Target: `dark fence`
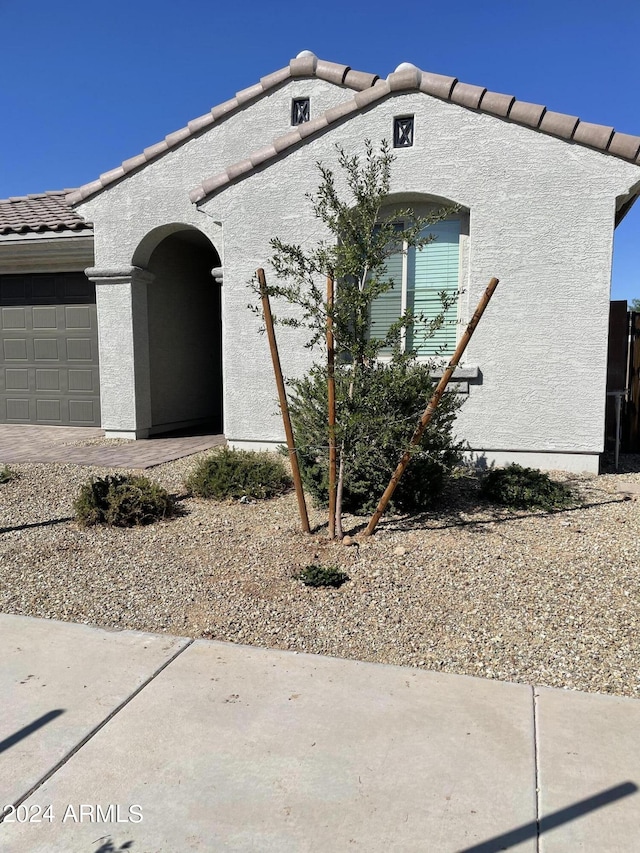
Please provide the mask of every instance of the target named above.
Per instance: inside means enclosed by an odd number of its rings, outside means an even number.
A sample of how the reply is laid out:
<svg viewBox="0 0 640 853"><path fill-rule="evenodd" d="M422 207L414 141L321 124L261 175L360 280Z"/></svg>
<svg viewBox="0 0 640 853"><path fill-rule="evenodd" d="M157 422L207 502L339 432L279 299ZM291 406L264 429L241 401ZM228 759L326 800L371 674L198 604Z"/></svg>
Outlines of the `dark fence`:
<svg viewBox="0 0 640 853"><path fill-rule="evenodd" d="M607 394L605 428L605 442L607 450L615 450L618 413L620 448L621 452L636 453L640 452L640 313L627 310L627 301L611 301L610 308L607 374Z"/></svg>

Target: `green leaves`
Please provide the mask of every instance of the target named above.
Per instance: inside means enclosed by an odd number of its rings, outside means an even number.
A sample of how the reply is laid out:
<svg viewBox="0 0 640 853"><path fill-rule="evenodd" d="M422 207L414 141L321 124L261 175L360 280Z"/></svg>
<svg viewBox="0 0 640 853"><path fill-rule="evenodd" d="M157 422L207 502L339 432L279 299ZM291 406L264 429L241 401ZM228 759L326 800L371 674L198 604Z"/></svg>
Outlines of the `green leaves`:
<svg viewBox="0 0 640 853"><path fill-rule="evenodd" d="M442 314L428 318L405 311L382 337L371 333L369 321L371 304L378 297L397 285L386 269L386 261L392 253L422 247L434 239L424 228L451 215L455 208L443 208L429 217L417 217L411 208L399 208L383 215L390 189L392 163L395 157L388 141L383 140L376 151L371 141L366 139L364 157L348 153L337 145L339 174L347 190L343 197L338 190L336 174L326 165L319 162L320 183L316 193L307 195L316 217L326 228L330 238L309 247L287 243L276 237L269 242L274 253L270 261L278 282L268 286L269 296L288 304L287 314L277 317L280 324L309 330L307 346L312 348L324 338L328 315L332 319L336 348L346 360L359 364L375 360L381 351L399 342L402 329L421 323L429 334L443 322ZM325 283L327 275L337 282L336 300L331 310L325 300Z"/></svg>

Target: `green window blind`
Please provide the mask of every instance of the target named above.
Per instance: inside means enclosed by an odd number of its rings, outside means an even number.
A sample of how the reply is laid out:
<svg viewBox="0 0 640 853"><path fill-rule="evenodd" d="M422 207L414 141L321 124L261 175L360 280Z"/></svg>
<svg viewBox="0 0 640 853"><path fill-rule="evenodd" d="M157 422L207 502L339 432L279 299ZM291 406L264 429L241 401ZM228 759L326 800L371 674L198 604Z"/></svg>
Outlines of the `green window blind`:
<svg viewBox="0 0 640 853"><path fill-rule="evenodd" d="M383 338L388 332L392 324L398 320L402 313L403 265L403 253L399 251L390 256L387 260L384 278L391 278L394 283L393 287L379 296L371 303L370 314L370 335L375 338ZM391 355L391 346L381 350L381 355Z"/></svg>
<svg viewBox="0 0 640 853"><path fill-rule="evenodd" d="M432 234L436 239L419 250L409 249L407 269L407 308L417 316L423 314L427 320L432 320L443 314L443 324L430 338L425 324L418 324L407 332L406 349L415 349L419 357L440 353L452 354L456 343L457 297L459 274L459 241L460 223L456 220L439 222L426 228L422 234ZM451 305L443 312L441 296L442 291L452 301Z"/></svg>
<svg viewBox="0 0 640 853"><path fill-rule="evenodd" d="M426 227L422 232L423 236L432 234L436 239L419 250L409 249L407 254L406 275L403 274L403 251L394 252L387 260L386 273L394 282L394 287L377 298L371 305L370 322L370 334L378 338L385 336L391 325L402 315L403 294L406 306L417 317L422 314L428 322L443 314L443 322L440 328L430 337L425 323L406 330L405 349L414 349L419 357L441 353L452 354L456 344L457 294L459 283L459 246L460 220L446 220ZM440 294L444 291L453 303L443 312ZM380 355L391 355L391 348L385 348Z"/></svg>

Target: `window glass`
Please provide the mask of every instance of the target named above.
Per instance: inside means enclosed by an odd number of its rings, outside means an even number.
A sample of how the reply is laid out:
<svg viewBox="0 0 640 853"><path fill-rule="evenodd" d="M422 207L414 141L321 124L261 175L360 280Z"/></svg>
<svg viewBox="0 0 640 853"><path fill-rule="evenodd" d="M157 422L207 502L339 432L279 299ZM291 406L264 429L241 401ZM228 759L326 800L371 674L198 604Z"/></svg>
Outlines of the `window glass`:
<svg viewBox="0 0 640 853"><path fill-rule="evenodd" d="M423 322L406 330L402 349L415 350L418 356L424 357L440 353L452 354L456 344L457 294L459 283L459 248L460 220L452 219L426 226L421 235L433 235L436 239L417 250L411 247L406 254L406 262L402 251L394 252L386 261L387 274L394 280L394 287L374 300L371 306L370 333L375 337L383 337L388 331L392 323L399 318L406 308L418 317L421 313L430 321L443 312L440 294L444 291L453 301L445 312L443 325L431 337ZM380 355L391 355L391 348L385 348Z"/></svg>

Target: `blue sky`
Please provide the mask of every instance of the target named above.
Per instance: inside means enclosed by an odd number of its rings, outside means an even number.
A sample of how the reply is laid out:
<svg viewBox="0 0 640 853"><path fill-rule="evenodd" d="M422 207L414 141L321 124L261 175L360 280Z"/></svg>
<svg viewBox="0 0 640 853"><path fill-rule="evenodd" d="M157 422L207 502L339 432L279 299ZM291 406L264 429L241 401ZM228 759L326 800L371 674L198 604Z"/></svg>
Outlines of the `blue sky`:
<svg viewBox="0 0 640 853"><path fill-rule="evenodd" d="M0 198L82 185L114 167L267 74L283 66L302 49L310 49L323 58L385 76L402 61L499 91L626 132L640 135L640 88L637 82L637 43L640 32L639 0L611 0L606 4L583 0L462 0L452 3L407 0L393 7L389 2L334 0L307 3L289 0L247 1L235 4L216 0L67 0L59 2L0 0L0 42L4 71L0 97ZM640 201L616 231L612 299L640 297Z"/></svg>

